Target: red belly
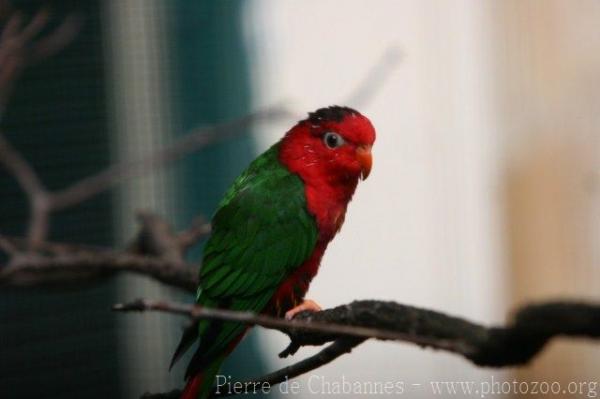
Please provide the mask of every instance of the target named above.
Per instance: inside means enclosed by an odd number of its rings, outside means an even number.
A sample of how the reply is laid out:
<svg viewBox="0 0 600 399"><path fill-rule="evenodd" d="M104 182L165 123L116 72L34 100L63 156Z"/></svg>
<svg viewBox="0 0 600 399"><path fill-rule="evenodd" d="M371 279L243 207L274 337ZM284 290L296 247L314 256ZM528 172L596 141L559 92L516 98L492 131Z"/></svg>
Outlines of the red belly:
<svg viewBox="0 0 600 399"><path fill-rule="evenodd" d="M322 244L318 243L309 259L306 261L281 284L273 296L271 300L263 312L275 316L282 317L287 311L300 304L303 300L312 279L316 274L325 249Z"/></svg>

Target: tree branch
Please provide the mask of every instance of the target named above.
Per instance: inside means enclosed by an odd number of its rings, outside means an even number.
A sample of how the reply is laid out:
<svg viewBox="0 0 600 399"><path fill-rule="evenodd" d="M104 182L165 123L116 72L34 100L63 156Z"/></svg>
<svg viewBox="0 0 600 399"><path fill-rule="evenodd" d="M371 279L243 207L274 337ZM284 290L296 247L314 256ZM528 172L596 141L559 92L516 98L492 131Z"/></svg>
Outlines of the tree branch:
<svg viewBox="0 0 600 399"><path fill-rule="evenodd" d="M243 133L253 123L263 120L280 118L290 114L283 107L274 107L219 125L198 129L170 146L139 160L111 166L104 171L82 180L63 190L54 193L46 191L34 171L21 155L0 135L0 160L24 189L30 203L31 213L27 252L32 253L15 255L14 251L5 251L12 256L8 266L0 270L0 284L29 285L87 280L116 271L127 271L147 275L157 280L190 292L195 292L197 281L197 266L187 264L183 261L185 253L192 245L209 234L211 225L196 220L190 228L180 233L175 233L167 222L155 215L143 213L138 216L143 224L139 234L126 252L118 252L89 250L71 254L55 253L50 256L43 256L36 252L52 246L45 245L50 213L79 203L125 179L146 172L150 168L160 166L205 147L217 141ZM0 249L7 250L6 237ZM148 255L143 257L133 256L137 254Z"/></svg>
<svg viewBox="0 0 600 399"><path fill-rule="evenodd" d="M178 234L177 239L179 245L182 251L185 251L194 245L199 241L209 236L211 231L211 224L202 217L197 217L192 223L188 229L183 231Z"/></svg>
<svg viewBox="0 0 600 399"><path fill-rule="evenodd" d="M0 1L0 15L5 21L0 37L0 119L3 114L13 89L24 68L59 51L69 44L76 36L81 28L83 21L81 15L72 14L66 17L55 30L36 41L36 37L48 23L50 16L48 9L41 9L24 25L22 13L15 12L7 1ZM27 233L30 249L34 249L41 242L45 239L49 228L49 219L50 203L48 193L33 169L25 160L0 133L0 161L15 178L28 197L30 212L30 219Z"/></svg>
<svg viewBox="0 0 600 399"><path fill-rule="evenodd" d="M178 263L184 262L184 256L188 249L210 234L211 228L210 223L206 223L202 217L197 217L188 229L177 233L167 221L158 215L148 212L138 212L138 218L142 226L137 236L129 246L128 252L133 253L154 256L169 260Z"/></svg>
<svg viewBox="0 0 600 399"><path fill-rule="evenodd" d="M63 209L82 202L102 192L127 179L138 176L177 160L191 153L196 152L214 143L246 133L249 128L262 121L274 121L281 118L289 117L291 113L284 107L280 105L275 105L227 122L195 129L170 145L140 159L116 164L96 174L83 179L62 190L50 194L50 209L54 211Z"/></svg>
<svg viewBox="0 0 600 399"><path fill-rule="evenodd" d="M79 245L60 244L44 242L38 247L36 252L26 252L21 249L28 241L0 236L0 247L12 256L8 265L0 269L0 285L27 286L43 284L71 283L91 280L124 271L148 276L165 284L194 293L198 282L197 272L199 265L184 262L184 254L192 243L188 236L183 244L180 239L181 234L186 236L190 230L194 231L194 238L199 239L204 237L195 231L201 228L195 225L181 233L174 232L171 226L162 218L149 212L140 213L141 228L137 236L126 251L115 251L110 249Z"/></svg>
<svg viewBox="0 0 600 399"><path fill-rule="evenodd" d="M105 170L81 180L64 189L54 192L46 191L33 169L5 138L0 135L0 161L19 183L27 194L31 210L30 226L28 236L35 248L46 239L50 215L53 212L67 208L82 202L110 188L126 179L146 173L154 168L167 164L219 141L245 133L250 126L261 121L277 119L290 116L290 112L280 106L274 106L225 123L200 128L193 131L171 145L140 159L110 166ZM206 225L201 228L191 231L192 235L187 235L181 238L183 247L191 245L198 238L206 235Z"/></svg>
<svg viewBox="0 0 600 399"><path fill-rule="evenodd" d="M47 24L50 19L50 13L48 9L41 9L31 18L27 24L23 24L24 17L19 11L15 12L6 0L1 0L0 5L0 17L5 21L0 37L0 116L2 115L16 82L25 67L54 54L68 45L76 36L80 30L83 23L82 15L74 14L68 15L55 30L36 41L37 36Z"/></svg>
<svg viewBox="0 0 600 399"><path fill-rule="evenodd" d="M24 191L29 202L30 216L27 237L23 239L0 236L0 249L7 253L10 259L7 265L0 269L0 284L8 284L17 286L95 280L119 271L133 272L149 276L163 283L192 292L196 291L198 266L184 262L185 251L210 233L210 225L200 218L187 230L175 232L171 225L156 215L145 213L138 215L142 225L138 234L126 250L116 251L80 245L51 243L47 241L51 214L78 204L126 180L167 164L218 141L239 135L259 121L296 117L295 114L278 105L225 123L197 129L169 146L139 159L109 166L104 170L54 192L48 190L26 159L0 134L0 161ZM21 13L14 12L7 1L0 0L0 17L6 20L0 36L0 118L19 77L26 66L52 55L66 46L75 38L82 26L83 18L74 14L67 16L55 30L44 36L37 38L49 21L50 15L47 9L39 10L25 25ZM410 338L405 334L366 327L324 323L316 321L304 322L299 319L293 321L229 312L226 316L231 319L286 331L292 339L292 345L281 354L286 356L295 352L295 348L305 344L298 341L305 335L325 334L336 337L333 343L319 353L297 364L266 376L266 381L277 384L287 376L293 377L331 361L345 353L368 338L403 340ZM385 64L380 69L374 68L349 99L353 102L365 101L375 92L372 86L386 78L396 60L387 56L377 64ZM192 318L220 318L225 311L191 308L181 305L142 302L137 304L138 310L149 309L190 314ZM133 310L135 305L124 306L119 310Z"/></svg>
<svg viewBox="0 0 600 399"><path fill-rule="evenodd" d="M49 228L51 214L82 202L131 177L138 176L152 169L166 164L221 140L245 133L250 126L260 121L288 117L292 114L282 106L274 106L228 122L196 129L171 145L140 159L113 165L98 173L83 179L61 190L50 192L46 189L32 167L0 132L0 162L17 181L27 196L30 207L30 217L27 236L29 241L29 250L35 250L46 240ZM5 23L0 34L0 118L15 84L25 67L35 62L52 55L66 46L74 39L80 30L83 22L82 16L75 14L68 15L55 30L36 40L36 38L49 21L51 15L47 9L40 10L24 25L22 14L14 10L7 1L0 0L0 18L4 19ZM181 238L183 247L191 245L198 237L187 235ZM206 229L192 230L201 237Z"/></svg>
<svg viewBox="0 0 600 399"><path fill-rule="evenodd" d="M46 236L48 229L48 193L36 173L30 165L14 147L8 142L4 136L0 132L0 161L8 171L12 174L27 196L30 210L30 218L27 236L32 247Z"/></svg>
<svg viewBox="0 0 600 399"><path fill-rule="evenodd" d="M235 311L224 309L210 308L164 301L156 301L138 300L130 303L114 305L113 310L122 312L141 311L155 311L183 315L188 317L195 321L203 319L209 319L239 322L250 325L257 325L267 328L282 331L292 337L292 341L301 345L320 345L339 336L349 336L363 338L373 338L383 340L398 340L402 341L415 340L420 345L434 345L426 340L421 341L419 337L413 337L403 332L398 332L376 328L338 323L331 320L321 321L312 319L313 315L303 315L291 320L246 312ZM311 340L318 336L319 341L312 343ZM328 310L313 314L327 314ZM283 357L294 353L284 352Z"/></svg>
<svg viewBox="0 0 600 399"><path fill-rule="evenodd" d="M273 386L321 367L335 360L341 356L349 353L357 346L365 340L361 338L345 338L336 338L332 343L316 354L306 358L298 362L280 369L271 373L267 374L256 380L250 380L242 382L242 386L262 386L266 383L269 386ZM221 397L234 395L227 392L234 392L225 386L220 389L213 391L212 397Z"/></svg>
<svg viewBox="0 0 600 399"><path fill-rule="evenodd" d="M600 306L575 302L553 302L529 305L521 308L507 326L488 327L438 312L391 302L365 300L314 313L303 312L293 320L288 320L249 313L164 302L138 300L132 303L115 305L114 311L157 311L183 315L195 321L202 319L213 319L239 322L278 330L288 335L291 341L290 346L282 352L281 356L293 355L300 346L321 345L332 341L336 342L319 354L258 379L253 382L281 382L283 377L297 376L333 360L362 342L367 339L391 340L412 343L422 347L446 351L462 356L478 366L503 367L525 364L538 354L550 339L558 336L600 338Z"/></svg>
<svg viewBox="0 0 600 399"><path fill-rule="evenodd" d="M10 256L14 256L17 255L18 251L16 247L10 240L5 237L1 235L0 236L0 249L2 250Z"/></svg>
<svg viewBox="0 0 600 399"><path fill-rule="evenodd" d="M392 45L386 49L377 62L372 67L361 81L361 84L357 85L347 97L345 103L360 109L363 106L371 101L375 95L379 92L391 75L391 72L398 66L402 59L403 54L399 46Z"/></svg>
<svg viewBox="0 0 600 399"><path fill-rule="evenodd" d="M197 265L177 263L164 259L121 253L86 252L75 254L61 255L49 257L36 254L20 254L14 257L8 265L0 270L0 285L29 286L43 284L72 283L84 280L92 280L118 272L126 271L149 276L167 285L183 289L191 293L195 292L197 283Z"/></svg>
<svg viewBox="0 0 600 399"><path fill-rule="evenodd" d="M189 286L196 283L196 278L188 280L187 271L174 278L164 276L173 276L174 265L183 262L183 255L191 246L210 232L210 224L197 221L187 230L175 235L168 224L144 214L140 215L144 226L127 251L128 256L122 257L116 252L107 257L105 251L94 257L95 250L73 257L64 252L59 258L55 252L51 256L30 256L45 248L52 213L78 204L118 184L126 179L146 173L218 141L241 134L258 121L271 121L281 118L296 117L295 113L282 106L273 106L226 123L199 128L169 146L139 159L112 165L104 170L80 180L63 189L51 192L46 189L29 163L0 133L0 161L23 188L30 204L27 252L29 256L20 256L18 261L9 263L10 267L0 273L0 284L43 284L46 277L51 282L68 280L69 275L76 281L101 274L100 269L105 268L107 272L126 270L148 275L162 281L189 290ZM399 58L397 49L391 47L375 65L351 97L351 101L365 101L370 99L374 92L364 89L374 84L374 79L380 83L388 77ZM66 44L79 30L81 21L75 21L72 16L66 19L49 40L38 48L40 54L51 55L50 49L58 49L60 43ZM4 29L8 38L19 34L19 43L28 43L46 22L47 12L41 10L25 28L23 32L19 30L21 24L20 16ZM147 255L148 267L140 267L140 260L129 255L141 253ZM56 280L41 267L46 267L62 277ZM7 251L6 241L0 248L15 258L15 251ZM168 268L162 273L153 266L158 263ZM78 261L88 266L78 268L73 265ZM0 0L0 13L7 10L2 7L5 3ZM82 273L88 268L92 273ZM161 260L151 259L158 255Z"/></svg>

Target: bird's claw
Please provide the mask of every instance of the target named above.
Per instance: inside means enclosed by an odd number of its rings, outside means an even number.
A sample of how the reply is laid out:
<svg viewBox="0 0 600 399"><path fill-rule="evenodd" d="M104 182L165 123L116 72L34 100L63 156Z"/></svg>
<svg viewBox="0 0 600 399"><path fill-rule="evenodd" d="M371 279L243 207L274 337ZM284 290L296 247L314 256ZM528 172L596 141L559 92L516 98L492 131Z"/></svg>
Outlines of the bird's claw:
<svg viewBox="0 0 600 399"><path fill-rule="evenodd" d="M286 312L285 319L289 320L293 319L295 315L304 311L315 312L321 311L322 309L317 303L312 300L304 300L301 304L297 306Z"/></svg>

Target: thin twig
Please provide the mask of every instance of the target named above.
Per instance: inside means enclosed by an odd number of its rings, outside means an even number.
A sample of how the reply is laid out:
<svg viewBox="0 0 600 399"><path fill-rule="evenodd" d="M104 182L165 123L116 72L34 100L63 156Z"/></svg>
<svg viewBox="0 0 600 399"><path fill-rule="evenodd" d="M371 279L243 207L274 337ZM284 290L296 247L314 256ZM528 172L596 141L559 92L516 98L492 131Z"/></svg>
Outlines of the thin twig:
<svg viewBox="0 0 600 399"><path fill-rule="evenodd" d="M14 11L8 2L1 5L2 16L6 21L0 35L0 118L2 117L9 98L17 80L26 66L49 56L62 49L73 40L81 28L83 20L81 16L73 14L66 17L56 29L35 42L36 37L48 23L51 13L46 9L39 10L24 26L22 14ZM27 195L30 207L30 219L27 233L30 250L34 249L46 238L49 228L50 201L48 193L31 166L25 160L0 133L0 161L16 179Z"/></svg>
<svg viewBox="0 0 600 399"><path fill-rule="evenodd" d="M181 249L184 252L191 247L201 240L205 238L210 235L211 229L211 224L207 222L203 217L197 217L192 223L189 228L179 233L177 237L178 242Z"/></svg>
<svg viewBox="0 0 600 399"><path fill-rule="evenodd" d="M341 356L349 353L357 346L364 342L364 339L356 338L340 338L317 353L298 362L265 375L258 379L254 380L250 380L235 384L239 386L262 387L266 386L271 387L304 374L321 367L335 360ZM213 389L212 397L223 397L236 395L236 391L230 388L231 383ZM146 398L151 399L147 395Z"/></svg>
<svg viewBox="0 0 600 399"><path fill-rule="evenodd" d="M359 109L370 102L381 89L385 83L402 60L403 55L399 46L392 45L386 49L378 61L372 67L361 81L346 98L345 103Z"/></svg>
<svg viewBox="0 0 600 399"><path fill-rule="evenodd" d="M289 117L290 113L284 108L280 106L274 106L253 113L231 121L211 126L202 127L194 130L169 146L140 159L113 165L101 172L86 178L62 190L50 194L50 209L55 210L60 210L81 202L104 191L125 180L148 172L148 171L179 159L191 153L195 152L219 141L246 133L248 129L256 123L268 120L272 121L284 117Z"/></svg>
<svg viewBox="0 0 600 399"><path fill-rule="evenodd" d="M33 197L47 194L46 191L37 175L33 169L29 164L13 146L6 139L1 133L0 136L0 161L5 167L15 178L21 187L29 196Z"/></svg>
<svg viewBox="0 0 600 399"><path fill-rule="evenodd" d="M11 6L3 2L1 6L2 16L6 21L0 35L0 111L4 110L17 80L25 67L56 53L71 43L81 29L83 22L82 15L72 14L66 17L56 29L40 39L35 40L37 36L48 23L50 16L48 9L41 9L31 18L27 24L23 25L23 15L19 12L14 12Z"/></svg>
<svg viewBox="0 0 600 399"><path fill-rule="evenodd" d="M43 240L47 233L48 229L48 193L36 173L30 165L24 158L8 141L0 132L0 161L15 179L27 195L30 211L30 219L27 236L32 247Z"/></svg>
<svg viewBox="0 0 600 399"><path fill-rule="evenodd" d="M18 250L14 244L8 239L2 235L0 235L0 249L1 249L6 253L11 256L15 256L18 252Z"/></svg>
<svg viewBox="0 0 600 399"><path fill-rule="evenodd" d="M128 252L161 258L177 262L183 262L184 258L184 253L179 242L179 236L174 230L170 223L161 216L151 212L145 211L143 212L138 212L138 219L141 223L141 227L133 242L129 246Z"/></svg>
<svg viewBox="0 0 600 399"><path fill-rule="evenodd" d="M231 388L232 384L236 384L236 386L265 387L271 387L321 367L333 361L339 357L350 352L357 346L361 344L364 340L359 338L339 338L316 354L306 358L298 362L263 376L259 379L240 382L229 383L219 387L215 387L210 397L224 397L236 395L236 390ZM176 399L181 397L181 390L174 390L166 393L152 394L147 393L142 395L141 399Z"/></svg>
<svg viewBox="0 0 600 399"><path fill-rule="evenodd" d="M222 124L199 128L167 147L140 159L113 165L98 173L85 178L61 190L50 192L46 190L31 167L6 140L0 136L0 160L17 179L28 195L31 216L28 233L32 248L37 247L46 240L51 213L76 205L114 186L127 179L144 174L153 169L174 161L216 142L246 132L247 128L260 121L292 117L294 114L281 105L268 108ZM386 78L399 58L397 48L391 47L383 56L358 87L350 98L350 102L365 101L370 99L375 91L372 87L375 80L379 82ZM18 44L27 43L45 24L48 17L46 11L40 11L20 33L21 18L16 16L4 30L5 37L17 37ZM81 24L80 17L69 16L46 44L37 46L47 56L51 51L47 49L59 48L69 42L79 29ZM209 225L206 224L181 236L181 247L185 250L195 242L209 233Z"/></svg>
<svg viewBox="0 0 600 399"><path fill-rule="evenodd" d="M43 186L33 169L5 138L0 135L0 161L17 180L27 194L30 204L31 214L28 238L37 246L46 239L49 223L50 213L64 209L84 201L110 188L126 179L146 173L154 168L170 163L219 141L245 133L250 126L261 121L278 119L291 116L289 112L283 106L274 106L234 120L229 122L197 129L171 145L141 159L113 165L101 172L83 179L64 189L54 192L48 192ZM206 225L200 229L196 228L183 238L182 247L187 248L194 242L190 241L205 235Z"/></svg>
<svg viewBox="0 0 600 399"><path fill-rule="evenodd" d="M49 35L41 38L37 41L36 46L31 50L29 62L35 62L49 57L55 54L72 42L82 28L85 19L82 15L75 13L67 15L60 25Z"/></svg>

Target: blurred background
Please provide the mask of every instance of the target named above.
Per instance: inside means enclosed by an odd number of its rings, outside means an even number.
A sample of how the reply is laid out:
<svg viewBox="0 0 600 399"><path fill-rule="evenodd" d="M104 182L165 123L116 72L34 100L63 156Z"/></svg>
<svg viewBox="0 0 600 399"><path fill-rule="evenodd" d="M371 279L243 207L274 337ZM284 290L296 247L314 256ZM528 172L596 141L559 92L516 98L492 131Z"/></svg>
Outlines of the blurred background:
<svg viewBox="0 0 600 399"><path fill-rule="evenodd" d="M331 245L308 295L326 308L359 299L385 299L434 309L488 324L503 323L514 307L531 301L568 297L599 301L600 286L600 2L592 0L483 1L353 0L254 0L242 1L129 0L11 1L28 16L46 4L52 7L55 20L74 11L86 16L82 30L64 51L25 70L0 121L8 139L30 160L50 188L59 188L119 161L136 158L161 148L199 126L229 120L283 101L299 114L296 119L261 124L244 136L217 144L169 167L149 173L56 216L51 235L52 240L123 247L136 230L135 211L142 209L158 212L182 229L198 214L210 215L225 189L242 169L308 111L343 102L369 116L377 130L373 174L358 188L341 233ZM135 398L145 391L165 391L181 386L185 360L170 373L166 369L183 327L182 319L152 314L123 316L108 312L111 304L141 297L193 301L190 297L138 276L122 276L98 284L67 288L3 289L0 293L0 398ZM423 385L409 392L410 397L430 397L429 381L583 381L597 381L600 364L600 348L587 342L555 341L527 367L502 370L478 369L459 357L400 344L370 342L314 373L329 381L403 381ZM255 376L315 352L306 348L285 362L275 356L288 342L280 332L254 331L228 362L226 369L236 377ZM0 175L0 232L23 235L27 212L24 195L4 171ZM356 93L366 79L368 91ZM297 397L311 396L306 388ZM200 248L190 258L198 260Z"/></svg>

